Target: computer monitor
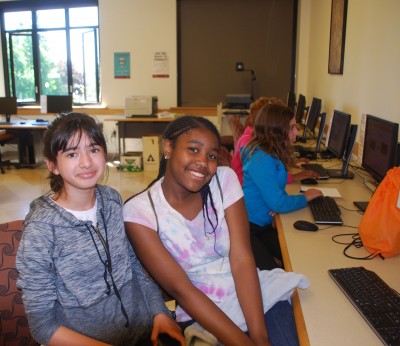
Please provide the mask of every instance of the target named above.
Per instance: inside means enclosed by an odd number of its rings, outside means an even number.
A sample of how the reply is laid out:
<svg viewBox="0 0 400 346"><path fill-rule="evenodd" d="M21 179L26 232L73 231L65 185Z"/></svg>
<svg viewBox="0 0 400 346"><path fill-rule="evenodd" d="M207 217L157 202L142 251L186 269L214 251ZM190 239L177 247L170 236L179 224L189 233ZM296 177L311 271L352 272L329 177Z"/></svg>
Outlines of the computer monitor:
<svg viewBox="0 0 400 346"><path fill-rule="evenodd" d="M336 157L343 161L342 168L340 169L328 169L328 173L331 178L350 179L354 178L354 174L348 171L348 168L354 146L358 125L351 125L351 115L334 109L327 146L327 150Z"/></svg>
<svg viewBox="0 0 400 346"><path fill-rule="evenodd" d="M306 105L306 99L304 95L300 94L299 93L299 98L297 103L296 112L296 123L301 124L304 122L302 120L303 118Z"/></svg>
<svg viewBox="0 0 400 346"><path fill-rule="evenodd" d="M73 108L72 106L73 104L72 95L41 95L41 112L44 113L50 113L59 114L71 112Z"/></svg>
<svg viewBox="0 0 400 346"><path fill-rule="evenodd" d="M321 146L324 130L326 119L326 114L325 112L320 114L320 121L319 130L316 142L316 146L315 149L310 146L305 147L307 146L295 145L293 147L294 151L297 152L296 156L300 157L304 157L310 160L314 160L317 159L317 153L321 153Z"/></svg>
<svg viewBox="0 0 400 346"><path fill-rule="evenodd" d="M351 123L351 115L337 110L334 110L328 141L327 145L327 149L337 158L342 159L345 153L346 143Z"/></svg>
<svg viewBox="0 0 400 346"><path fill-rule="evenodd" d="M0 97L0 114L4 114L6 118L6 122L9 123L11 122L11 115L13 114L17 114L17 99L14 97Z"/></svg>
<svg viewBox="0 0 400 346"><path fill-rule="evenodd" d="M362 163L362 167L367 170L376 181L379 184L385 176L387 171L396 165L396 154L398 143L399 124L371 115L367 115L366 118L364 139Z"/></svg>
<svg viewBox="0 0 400 346"><path fill-rule="evenodd" d="M287 104L290 109L294 112L295 111L296 103L296 96L294 92L290 91L289 90L287 97Z"/></svg>
<svg viewBox="0 0 400 346"><path fill-rule="evenodd" d="M298 138L298 141L302 142L306 142L307 138L307 131L314 133L315 128L317 124L318 120L321 110L321 103L322 103L321 99L313 97L312 100L311 104L308 110L305 124L304 129L302 136Z"/></svg>

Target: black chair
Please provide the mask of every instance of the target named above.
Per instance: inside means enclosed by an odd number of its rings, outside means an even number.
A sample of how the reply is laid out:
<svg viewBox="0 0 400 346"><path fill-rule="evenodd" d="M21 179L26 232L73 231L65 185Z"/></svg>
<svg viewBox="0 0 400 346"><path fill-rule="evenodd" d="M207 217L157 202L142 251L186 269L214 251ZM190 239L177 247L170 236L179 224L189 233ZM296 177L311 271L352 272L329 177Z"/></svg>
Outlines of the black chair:
<svg viewBox="0 0 400 346"><path fill-rule="evenodd" d="M17 168L19 168L20 167L18 163L14 163L9 160L3 160L1 150L0 151L0 166L1 174L3 174L5 173L4 166L14 166ZM0 146L4 146L6 143L11 141L15 139L16 137L16 135L8 133L3 133L5 134L0 134Z"/></svg>

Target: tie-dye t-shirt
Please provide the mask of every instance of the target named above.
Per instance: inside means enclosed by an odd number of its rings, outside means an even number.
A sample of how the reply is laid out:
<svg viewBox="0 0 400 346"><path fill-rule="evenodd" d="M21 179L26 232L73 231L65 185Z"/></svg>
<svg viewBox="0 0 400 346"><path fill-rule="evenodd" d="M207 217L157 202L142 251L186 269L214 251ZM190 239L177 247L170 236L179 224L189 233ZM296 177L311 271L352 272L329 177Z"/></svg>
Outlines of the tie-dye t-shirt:
<svg viewBox="0 0 400 346"><path fill-rule="evenodd" d="M248 330L237 298L229 261L230 240L228 228L224 215L224 210L243 197L243 192L235 172L230 167L218 167L217 173L220 183L223 197L222 197L215 175L210 183L210 188L215 207L218 213L217 217L209 205L209 213L214 225L218 219L217 229L213 231L208 221L204 218L202 210L193 220L187 220L178 212L169 205L164 196L161 186L162 179L153 185L150 190L159 223L159 236L165 247L186 272L192 283L210 298L217 305L243 330ZM266 311L278 301L289 299L294 287L299 286L306 287L309 283L304 276L292 273L286 273L282 270L276 270L259 272L264 304L264 311ZM124 207L124 220L146 226L156 231L157 227L156 218L146 191L127 202ZM177 321L185 321L192 318L181 308L177 307Z"/></svg>

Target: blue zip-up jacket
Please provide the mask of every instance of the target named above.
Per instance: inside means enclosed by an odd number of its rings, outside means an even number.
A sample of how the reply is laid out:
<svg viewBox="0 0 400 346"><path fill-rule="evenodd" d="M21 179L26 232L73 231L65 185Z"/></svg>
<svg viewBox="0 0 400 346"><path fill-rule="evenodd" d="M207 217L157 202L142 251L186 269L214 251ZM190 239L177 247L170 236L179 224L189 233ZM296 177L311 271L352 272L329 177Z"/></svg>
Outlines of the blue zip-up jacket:
<svg viewBox="0 0 400 346"><path fill-rule="evenodd" d="M263 227L272 223L273 217L269 214L271 210L276 213L285 213L303 208L307 205L307 201L304 195L288 195L286 191L287 178L288 174L282 162L278 159L271 156L259 148L255 149L249 159L249 148L243 147L241 151L241 155L243 166L243 186L244 198L248 214L249 221L259 226Z"/></svg>
<svg viewBox="0 0 400 346"><path fill-rule="evenodd" d="M47 344L59 326L64 326L98 340L115 345L132 345L150 336L153 324L153 316L159 313L169 314L158 287L144 272L125 234L122 212L122 199L116 191L107 186L97 186L96 190L98 230L101 236L96 233L96 228L91 221L82 221L50 200L49 195L45 195L33 201L25 220L23 233L16 260L19 277L17 284L22 290L23 301L32 335L40 343Z"/></svg>

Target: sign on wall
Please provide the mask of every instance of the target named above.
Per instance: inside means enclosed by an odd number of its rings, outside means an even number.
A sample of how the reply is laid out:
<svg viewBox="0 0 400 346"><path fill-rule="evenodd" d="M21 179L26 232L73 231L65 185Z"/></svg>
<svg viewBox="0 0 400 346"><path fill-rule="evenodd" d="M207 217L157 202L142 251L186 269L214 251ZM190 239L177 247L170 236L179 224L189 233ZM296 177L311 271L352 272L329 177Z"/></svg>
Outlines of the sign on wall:
<svg viewBox="0 0 400 346"><path fill-rule="evenodd" d="M130 78L130 53L128 52L115 52L114 55L114 78L120 79L129 78Z"/></svg>
<svg viewBox="0 0 400 346"><path fill-rule="evenodd" d="M153 75L152 73L153 78L169 78L169 58L167 52L159 51L154 53L153 70Z"/></svg>

